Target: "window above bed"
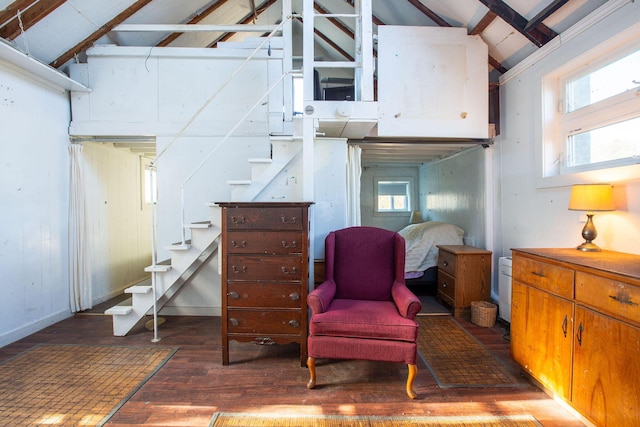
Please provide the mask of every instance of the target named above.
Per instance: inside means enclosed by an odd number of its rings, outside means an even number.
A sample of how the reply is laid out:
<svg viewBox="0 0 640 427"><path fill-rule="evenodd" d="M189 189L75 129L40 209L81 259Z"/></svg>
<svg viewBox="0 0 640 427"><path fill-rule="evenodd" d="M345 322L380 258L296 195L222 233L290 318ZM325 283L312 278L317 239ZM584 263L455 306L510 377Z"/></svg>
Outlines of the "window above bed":
<svg viewBox="0 0 640 427"><path fill-rule="evenodd" d="M378 180L375 188L376 194L375 200L376 204L376 212L385 213L401 212L404 213L411 211L411 200L412 186L411 180L385 180L382 179Z"/></svg>

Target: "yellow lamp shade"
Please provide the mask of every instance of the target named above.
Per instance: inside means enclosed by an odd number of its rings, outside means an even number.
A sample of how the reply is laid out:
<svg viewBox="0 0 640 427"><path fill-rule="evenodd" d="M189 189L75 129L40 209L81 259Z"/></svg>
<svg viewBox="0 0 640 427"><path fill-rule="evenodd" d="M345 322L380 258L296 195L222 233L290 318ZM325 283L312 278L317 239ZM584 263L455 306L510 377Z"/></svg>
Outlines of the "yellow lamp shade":
<svg viewBox="0 0 640 427"><path fill-rule="evenodd" d="M609 184L581 184L577 185L573 185L568 208L570 210L591 211L610 211L615 210L612 191L612 186Z"/></svg>

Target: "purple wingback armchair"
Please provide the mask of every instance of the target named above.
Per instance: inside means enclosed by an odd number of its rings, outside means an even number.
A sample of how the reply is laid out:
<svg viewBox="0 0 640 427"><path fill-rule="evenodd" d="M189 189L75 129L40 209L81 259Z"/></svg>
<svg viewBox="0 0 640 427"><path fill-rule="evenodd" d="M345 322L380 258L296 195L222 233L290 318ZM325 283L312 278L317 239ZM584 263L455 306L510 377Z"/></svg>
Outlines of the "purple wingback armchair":
<svg viewBox="0 0 640 427"><path fill-rule="evenodd" d="M315 358L358 359L406 363L409 369L406 390L409 397L414 399L413 381L416 373L418 323L414 320L421 307L419 299L406 287L404 277L405 255L405 239L395 232L378 228L365 226L347 228L329 233L325 240L325 254L326 274L325 281L308 295L308 305L311 310L308 341L308 365L310 373L308 388L314 388L316 384Z"/></svg>

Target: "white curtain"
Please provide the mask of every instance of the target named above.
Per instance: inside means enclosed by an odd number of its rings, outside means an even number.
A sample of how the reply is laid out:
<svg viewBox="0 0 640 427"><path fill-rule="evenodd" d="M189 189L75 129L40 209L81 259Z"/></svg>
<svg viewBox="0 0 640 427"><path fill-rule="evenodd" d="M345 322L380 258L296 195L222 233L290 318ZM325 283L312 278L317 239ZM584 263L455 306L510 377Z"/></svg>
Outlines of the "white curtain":
<svg viewBox="0 0 640 427"><path fill-rule="evenodd" d="M361 148L357 145L348 145L347 186L347 226L361 226L360 191L361 186L360 182L361 176Z"/></svg>
<svg viewBox="0 0 640 427"><path fill-rule="evenodd" d="M69 295L71 312L77 312L92 308L91 278L89 261L88 246L87 223L85 204L85 196L82 169L82 144L71 144L69 148L70 158L70 186L69 209L69 232L68 236L69 254Z"/></svg>

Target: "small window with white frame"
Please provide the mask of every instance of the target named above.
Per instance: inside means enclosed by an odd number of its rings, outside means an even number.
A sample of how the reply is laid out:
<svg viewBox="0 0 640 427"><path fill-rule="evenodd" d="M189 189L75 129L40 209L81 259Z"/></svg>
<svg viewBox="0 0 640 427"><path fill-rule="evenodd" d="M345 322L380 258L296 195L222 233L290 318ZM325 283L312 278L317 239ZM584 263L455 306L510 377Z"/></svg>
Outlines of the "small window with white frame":
<svg viewBox="0 0 640 427"><path fill-rule="evenodd" d="M385 213L405 213L411 211L411 180L397 180L378 180L376 186L376 212Z"/></svg>
<svg viewBox="0 0 640 427"><path fill-rule="evenodd" d="M543 176L565 175L640 163L640 43L636 40L613 49L602 49L598 56L589 55L543 78L544 94L544 126L543 149L546 162L543 166Z"/></svg>

